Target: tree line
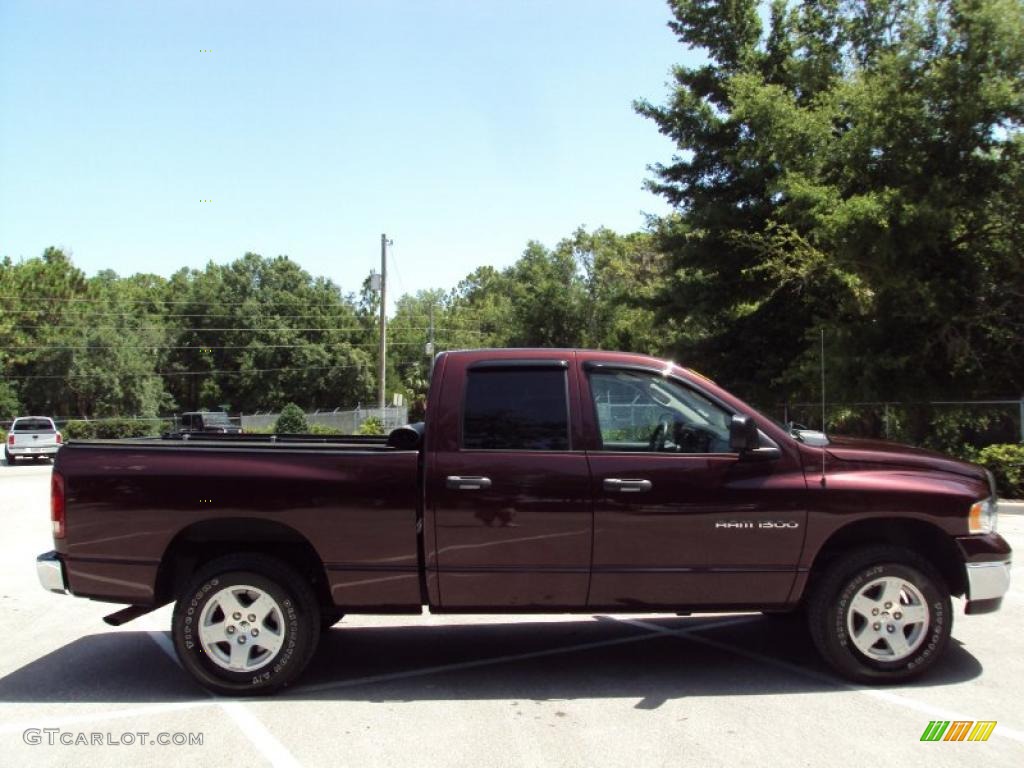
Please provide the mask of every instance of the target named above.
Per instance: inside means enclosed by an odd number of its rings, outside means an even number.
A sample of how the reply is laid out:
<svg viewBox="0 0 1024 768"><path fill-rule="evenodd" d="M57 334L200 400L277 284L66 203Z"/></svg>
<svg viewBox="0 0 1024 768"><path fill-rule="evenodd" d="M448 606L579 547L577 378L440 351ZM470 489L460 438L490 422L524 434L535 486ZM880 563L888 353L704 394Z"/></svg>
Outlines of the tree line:
<svg viewBox="0 0 1024 768"><path fill-rule="evenodd" d="M653 353L687 363L758 404L819 398L819 339L824 332L832 401L960 399L1018 396L1024 389L1024 9L1017 0L880 0L759 3L755 0L674 0L669 28L682 45L704 52L704 64L675 67L664 103L639 99L634 108L678 147L672 158L652 158L650 190L670 202L673 211L634 233L578 229L556 244L528 243L517 261L505 269L482 265L454 287L401 296L389 321L389 389L414 401L424 394L430 363L424 347L432 323L436 349L484 346L583 346ZM67 416L147 415L227 404L235 411L275 410L292 399L304 408L375 402L376 296L366 283L346 289L308 273L288 258L246 254L231 263L159 276L84 275L63 252L52 248L36 259L0 262L0 414L28 411Z"/></svg>
<svg viewBox="0 0 1024 768"><path fill-rule="evenodd" d="M358 291L345 291L330 280L313 276L285 256L270 258L250 253L225 265L210 263L203 269L181 269L169 278L145 273L121 277L107 270L88 278L63 251L50 247L41 256L16 263L9 258L0 261L0 371L0 419L26 412L49 414L59 419L154 415L221 406L244 412L279 410L288 401L310 409L375 403L379 299L366 280ZM659 259L648 232L621 236L603 229L590 233L580 230L551 249L532 241L520 259L505 271L481 266L450 291L430 290L399 297L388 324L388 390L414 402L426 395L431 358L425 345L432 336L435 350L482 346L594 346L659 351L652 310L644 299L659 276Z"/></svg>

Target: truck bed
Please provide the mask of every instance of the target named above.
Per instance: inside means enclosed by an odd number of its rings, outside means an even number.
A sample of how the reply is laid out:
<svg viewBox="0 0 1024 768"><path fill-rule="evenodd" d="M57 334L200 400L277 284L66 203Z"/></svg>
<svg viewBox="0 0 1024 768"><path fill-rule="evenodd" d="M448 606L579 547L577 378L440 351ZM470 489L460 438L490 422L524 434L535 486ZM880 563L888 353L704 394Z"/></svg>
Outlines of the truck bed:
<svg viewBox="0 0 1024 768"><path fill-rule="evenodd" d="M322 435L310 434L204 433L174 432L166 433L159 438L137 438L132 441L159 442L175 441L188 442L240 443L246 445L268 445L275 446L299 444L303 445L320 444L343 447L362 446L388 447L388 437L380 435ZM89 441L116 445L118 439L108 441Z"/></svg>
<svg viewBox="0 0 1024 768"><path fill-rule="evenodd" d="M65 484L68 534L57 546L67 563L69 588L77 594L104 600L150 606L170 597L160 593L160 564L174 547L198 545L212 548L243 533L262 539L266 548L307 546L324 562L324 585L336 605L361 610L419 610L421 596L417 544L417 523L419 512L418 451L389 448L384 438L274 439L261 435L201 436L186 440L165 439L73 441L60 450L55 469Z"/></svg>

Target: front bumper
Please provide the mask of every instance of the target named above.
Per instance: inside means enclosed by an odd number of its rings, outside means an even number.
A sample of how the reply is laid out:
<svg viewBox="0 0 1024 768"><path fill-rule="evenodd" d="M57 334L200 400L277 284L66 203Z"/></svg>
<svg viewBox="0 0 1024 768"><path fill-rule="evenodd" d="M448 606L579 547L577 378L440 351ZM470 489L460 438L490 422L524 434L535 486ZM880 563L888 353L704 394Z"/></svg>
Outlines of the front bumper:
<svg viewBox="0 0 1024 768"><path fill-rule="evenodd" d="M37 557L36 564L38 578L43 588L49 591L61 594L68 592L66 575L64 565L56 551L50 551Z"/></svg>
<svg viewBox="0 0 1024 768"><path fill-rule="evenodd" d="M974 563L967 563L965 567L967 579L967 604L965 612L970 615L994 612L1000 608L1003 597L1009 589L1010 582L1011 560Z"/></svg>
<svg viewBox="0 0 1024 768"><path fill-rule="evenodd" d="M960 536L955 539L964 565L964 582L967 614L977 614L993 612L999 609L1003 597L1009 588L1012 557L1012 549L1003 537L996 533Z"/></svg>

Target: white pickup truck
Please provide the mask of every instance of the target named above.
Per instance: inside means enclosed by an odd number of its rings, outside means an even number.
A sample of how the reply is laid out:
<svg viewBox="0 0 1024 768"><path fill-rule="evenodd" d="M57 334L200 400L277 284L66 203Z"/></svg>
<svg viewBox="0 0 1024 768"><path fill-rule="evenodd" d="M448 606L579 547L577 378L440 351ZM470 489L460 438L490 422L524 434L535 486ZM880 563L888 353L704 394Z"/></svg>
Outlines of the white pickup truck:
<svg viewBox="0 0 1024 768"><path fill-rule="evenodd" d="M5 446L4 453L8 465L14 465L16 458L31 458L35 460L41 458L54 458L62 443L62 437L51 417L29 416L16 418L11 426Z"/></svg>

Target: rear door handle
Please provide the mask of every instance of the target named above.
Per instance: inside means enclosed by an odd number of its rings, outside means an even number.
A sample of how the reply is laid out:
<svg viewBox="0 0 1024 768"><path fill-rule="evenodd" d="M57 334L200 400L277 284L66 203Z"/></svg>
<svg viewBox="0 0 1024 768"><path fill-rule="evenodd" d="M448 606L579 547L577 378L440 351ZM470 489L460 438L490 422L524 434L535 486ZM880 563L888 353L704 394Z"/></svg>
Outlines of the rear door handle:
<svg viewBox="0 0 1024 768"><path fill-rule="evenodd" d="M486 477L476 476L448 476L446 479L446 486L448 489L461 490L482 490L490 488L492 483L490 479Z"/></svg>
<svg viewBox="0 0 1024 768"><path fill-rule="evenodd" d="M651 481L643 479L628 479L608 478L603 481L603 489L608 492L633 493L647 492L651 490L653 486Z"/></svg>

